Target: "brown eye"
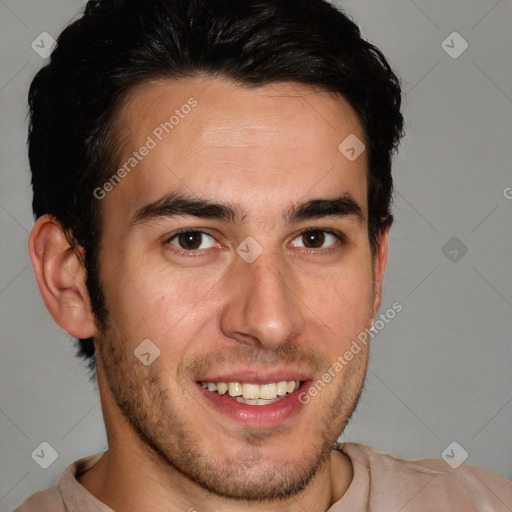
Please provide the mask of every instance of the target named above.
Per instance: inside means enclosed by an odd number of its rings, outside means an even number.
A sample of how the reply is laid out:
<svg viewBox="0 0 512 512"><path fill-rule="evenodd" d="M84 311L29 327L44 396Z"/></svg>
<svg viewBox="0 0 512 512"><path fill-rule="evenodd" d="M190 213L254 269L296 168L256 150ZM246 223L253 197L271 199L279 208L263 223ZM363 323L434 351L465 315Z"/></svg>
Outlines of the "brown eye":
<svg viewBox="0 0 512 512"><path fill-rule="evenodd" d="M305 247L310 248L321 248L325 240L325 233L322 231L317 230L313 231L309 231L302 234L302 239Z"/></svg>
<svg viewBox="0 0 512 512"><path fill-rule="evenodd" d="M170 243L179 249L187 251L194 251L202 249L206 249L214 246L215 243L213 238L209 235L200 231L183 231L168 239Z"/></svg>
<svg viewBox="0 0 512 512"><path fill-rule="evenodd" d="M332 247L342 242L342 236L327 230L321 229L311 229L303 231L293 242L294 247L300 247L313 250L318 249L324 249Z"/></svg>

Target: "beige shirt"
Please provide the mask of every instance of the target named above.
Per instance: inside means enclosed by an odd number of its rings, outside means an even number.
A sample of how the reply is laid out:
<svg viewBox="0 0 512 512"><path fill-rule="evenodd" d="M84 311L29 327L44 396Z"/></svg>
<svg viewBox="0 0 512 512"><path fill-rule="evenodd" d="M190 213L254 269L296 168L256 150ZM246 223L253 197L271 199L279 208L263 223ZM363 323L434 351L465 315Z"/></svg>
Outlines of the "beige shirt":
<svg viewBox="0 0 512 512"><path fill-rule="evenodd" d="M441 459L421 459L416 461L401 459L375 451L366 445L351 443L345 443L337 447L350 458L354 469L354 476L349 488L341 500L334 504L327 512L512 512L512 482L496 474L476 467L463 465L454 470ZM115 512L101 502L80 485L75 476L91 468L104 454L100 453L80 460L67 467L59 478L55 487L36 493L26 500L15 512Z"/></svg>

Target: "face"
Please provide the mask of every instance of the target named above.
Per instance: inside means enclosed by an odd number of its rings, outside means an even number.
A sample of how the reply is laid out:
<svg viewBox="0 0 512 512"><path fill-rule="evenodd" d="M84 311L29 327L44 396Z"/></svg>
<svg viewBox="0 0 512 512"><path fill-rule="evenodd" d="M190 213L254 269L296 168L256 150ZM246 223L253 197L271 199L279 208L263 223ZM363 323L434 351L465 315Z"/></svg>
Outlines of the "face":
<svg viewBox="0 0 512 512"><path fill-rule="evenodd" d="M216 495L251 500L273 499L298 493L324 465L358 400L366 371L367 351L365 347L305 404L305 394L349 347L358 334L368 327L380 300L379 258L372 259L367 232L366 153L351 162L337 148L349 134L365 140L355 113L342 98L295 84L279 84L250 89L217 79L201 79L179 82L150 83L135 90L120 114L119 133L122 149L118 165L129 169L101 200L103 227L100 258L101 279L109 316L106 331L96 339L99 378L103 375L113 398L108 417L122 417L144 446L159 455L159 463L180 472Z"/></svg>

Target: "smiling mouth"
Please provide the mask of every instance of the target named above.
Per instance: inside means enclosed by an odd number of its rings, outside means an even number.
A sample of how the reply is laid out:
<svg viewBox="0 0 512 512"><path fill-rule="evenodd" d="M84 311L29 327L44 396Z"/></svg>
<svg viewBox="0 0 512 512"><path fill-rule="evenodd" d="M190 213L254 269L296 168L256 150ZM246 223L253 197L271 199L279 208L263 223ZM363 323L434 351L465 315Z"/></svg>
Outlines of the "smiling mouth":
<svg viewBox="0 0 512 512"><path fill-rule="evenodd" d="M232 382L200 382L201 386L208 391L230 398L242 404L258 406L268 405L282 400L299 389L305 381L282 381L260 385L252 383Z"/></svg>

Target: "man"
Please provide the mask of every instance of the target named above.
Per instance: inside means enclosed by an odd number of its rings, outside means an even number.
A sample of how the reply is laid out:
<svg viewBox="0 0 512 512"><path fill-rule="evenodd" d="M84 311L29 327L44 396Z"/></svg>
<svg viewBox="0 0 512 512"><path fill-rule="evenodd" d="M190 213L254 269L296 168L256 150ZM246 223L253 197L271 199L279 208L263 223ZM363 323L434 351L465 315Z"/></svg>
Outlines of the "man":
<svg viewBox="0 0 512 512"><path fill-rule="evenodd" d="M380 51L362 39L355 24L323 0L91 0L84 15L62 33L49 64L38 73L30 88L31 124L29 146L37 221L28 244L41 294L56 323L80 341L81 352L96 370L110 450L71 464L52 489L33 495L17 511L282 511L506 511L512 505L512 484L502 477L474 467L449 468L442 460L405 461L356 444L335 446L356 405L366 374L369 343L361 337L375 320L380 306L391 222L391 157L402 133L399 83Z"/></svg>

